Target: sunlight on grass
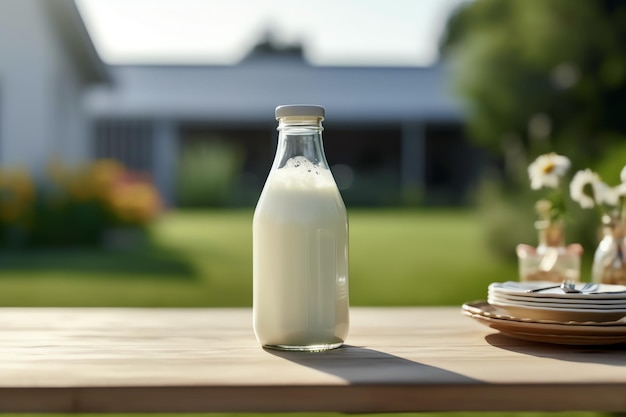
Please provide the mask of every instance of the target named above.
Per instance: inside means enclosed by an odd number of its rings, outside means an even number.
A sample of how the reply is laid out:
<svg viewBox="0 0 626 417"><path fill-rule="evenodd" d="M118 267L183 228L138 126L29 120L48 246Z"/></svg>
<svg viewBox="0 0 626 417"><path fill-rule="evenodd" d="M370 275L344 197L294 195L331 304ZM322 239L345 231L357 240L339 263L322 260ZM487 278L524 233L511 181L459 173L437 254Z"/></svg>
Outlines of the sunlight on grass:
<svg viewBox="0 0 626 417"><path fill-rule="evenodd" d="M487 283L497 280L516 279L516 265L503 262L493 257L482 242L480 228L473 214L467 211L447 211L417 212L408 211L384 211L375 215L368 211L351 213L351 296L354 305L456 305L468 300L486 297Z"/></svg>
<svg viewBox="0 0 626 417"><path fill-rule="evenodd" d="M186 211L168 213L153 229L154 246L132 252L105 252L93 250L40 251L32 253L4 254L0 256L0 304L11 306L250 306L252 295L252 210L232 211ZM351 305L457 305L465 301L486 297L486 285L493 280L516 279L516 265L496 260L482 243L480 229L473 213L466 211L361 210L350 212L350 239Z"/></svg>

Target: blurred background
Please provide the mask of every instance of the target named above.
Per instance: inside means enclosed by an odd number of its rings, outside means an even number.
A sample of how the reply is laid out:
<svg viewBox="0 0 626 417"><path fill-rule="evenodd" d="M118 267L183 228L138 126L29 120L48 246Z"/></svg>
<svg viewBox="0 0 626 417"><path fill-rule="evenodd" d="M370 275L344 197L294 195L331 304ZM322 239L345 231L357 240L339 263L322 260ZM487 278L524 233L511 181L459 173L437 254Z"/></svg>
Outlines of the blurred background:
<svg viewBox="0 0 626 417"><path fill-rule="evenodd" d="M619 0L319 0L315 2L271 0L0 0L0 306L250 306L252 297L251 232L253 210L271 164L276 144L274 107L288 103L316 103L326 107L324 142L326 155L350 213L350 296L352 305L455 305L485 297L488 283L518 279L516 243L537 244L534 205L538 195L530 190L526 166L539 155L553 150L571 158L573 169L592 168L611 184L619 183L619 173L626 160L626 2ZM589 280L590 256L598 242L598 215L572 207L566 226L567 241L585 245L582 280Z"/></svg>
<svg viewBox="0 0 626 417"><path fill-rule="evenodd" d="M553 150L569 157L575 170L590 167L615 183L626 160L626 2L615 0L576 2L565 0L353 0L308 2L279 0L3 0L0 7L0 305L250 306L251 302L251 216L272 161L276 144L274 107L287 103L318 103L326 108L324 143L326 154L351 216L351 297L353 305L454 305L484 296L488 282L517 279L516 243L537 244L533 194L529 186L527 166L536 156ZM589 255L597 244L598 216L572 208L566 240L585 244L582 279L588 280ZM427 282L429 291L415 290Z"/></svg>

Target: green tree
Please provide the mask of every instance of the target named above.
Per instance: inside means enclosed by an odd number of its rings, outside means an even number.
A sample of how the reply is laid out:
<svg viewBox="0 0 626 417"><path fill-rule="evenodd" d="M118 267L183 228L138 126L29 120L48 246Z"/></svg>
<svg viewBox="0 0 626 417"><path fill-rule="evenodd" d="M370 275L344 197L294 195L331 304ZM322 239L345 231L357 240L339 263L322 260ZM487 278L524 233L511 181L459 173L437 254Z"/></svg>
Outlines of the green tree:
<svg viewBox="0 0 626 417"><path fill-rule="evenodd" d="M568 155L576 166L594 166L621 145L624 157L626 137L626 2L618 0L575 1L567 0L477 0L462 7L451 17L442 46L443 53L451 67L456 90L466 103L470 136L479 143L508 159L518 156L525 163L541 153L551 150Z"/></svg>
<svg viewBox="0 0 626 417"><path fill-rule="evenodd" d="M458 9L449 20L446 33L442 41L442 54L450 68L454 89L466 105L468 133L475 142L490 150L504 162L505 172L498 180L486 183L479 199L486 220L484 230L493 248L506 256L514 256L515 243L537 240L532 227L536 194L530 191L526 167L540 154L552 151L568 156L572 161L573 171L588 167L598 171L607 182L617 182L621 167L626 163L626 1L614 0L574 1L570 0L475 0ZM567 233L569 240L583 243L589 254L596 243L598 219L589 211L584 212L571 205L573 212Z"/></svg>

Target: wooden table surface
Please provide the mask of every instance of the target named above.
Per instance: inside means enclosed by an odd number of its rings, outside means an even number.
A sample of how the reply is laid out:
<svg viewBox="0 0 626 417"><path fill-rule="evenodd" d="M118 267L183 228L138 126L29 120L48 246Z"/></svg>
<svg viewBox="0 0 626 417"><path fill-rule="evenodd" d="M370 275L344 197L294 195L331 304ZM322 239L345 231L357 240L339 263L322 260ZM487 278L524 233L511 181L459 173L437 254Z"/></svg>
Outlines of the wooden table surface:
<svg viewBox="0 0 626 417"><path fill-rule="evenodd" d="M500 334L462 315L460 307L447 308L351 308L351 333L344 348L323 353L280 352L261 349L253 336L250 309L1 308L0 313L0 412L256 412L307 411L376 412L401 411L573 410L626 411L626 347L622 345L596 348L561 346L519 341Z"/></svg>

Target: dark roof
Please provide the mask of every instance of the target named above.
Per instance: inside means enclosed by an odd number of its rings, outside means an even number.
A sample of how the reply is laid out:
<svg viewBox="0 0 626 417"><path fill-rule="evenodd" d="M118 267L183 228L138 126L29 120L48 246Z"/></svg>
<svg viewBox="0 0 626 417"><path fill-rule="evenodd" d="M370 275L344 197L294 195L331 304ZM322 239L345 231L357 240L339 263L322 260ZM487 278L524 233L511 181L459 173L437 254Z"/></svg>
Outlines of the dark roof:
<svg viewBox="0 0 626 417"><path fill-rule="evenodd" d="M446 71L443 65L428 67L324 67L310 65L297 56L287 55L262 55L247 58L237 65L229 66L110 66L113 83L110 87L97 87L88 93L87 101L90 110L96 117L155 117L179 120L199 120L219 122L272 122L276 105L292 103L313 103L325 106L329 120L356 122L398 122L414 120L462 120L461 110L458 102L448 90Z"/></svg>
<svg viewBox="0 0 626 417"><path fill-rule="evenodd" d="M83 82L88 83L109 82L110 79L107 67L100 58L94 46L77 7L74 0L42 0L42 4L62 42L67 46L71 57L80 70Z"/></svg>

